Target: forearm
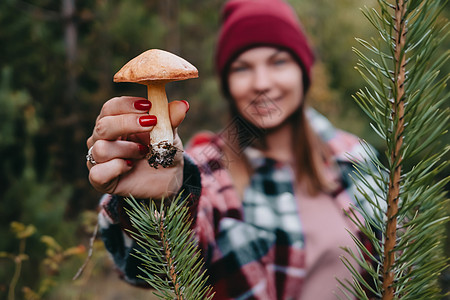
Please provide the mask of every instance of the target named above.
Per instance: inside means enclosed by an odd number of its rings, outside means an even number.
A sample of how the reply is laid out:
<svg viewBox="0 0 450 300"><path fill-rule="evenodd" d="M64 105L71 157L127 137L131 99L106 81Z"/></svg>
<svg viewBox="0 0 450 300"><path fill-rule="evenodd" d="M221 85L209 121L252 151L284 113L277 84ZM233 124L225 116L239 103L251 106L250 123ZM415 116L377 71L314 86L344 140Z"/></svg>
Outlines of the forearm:
<svg viewBox="0 0 450 300"><path fill-rule="evenodd" d="M134 285L146 287L147 285L144 280L138 279L139 271L138 265L141 263L136 257L132 255L132 252L140 248L138 244L124 231L120 223L116 223L105 214L105 210L102 209L99 215L100 235L104 243L105 247L110 254L113 260L120 277L127 282Z"/></svg>

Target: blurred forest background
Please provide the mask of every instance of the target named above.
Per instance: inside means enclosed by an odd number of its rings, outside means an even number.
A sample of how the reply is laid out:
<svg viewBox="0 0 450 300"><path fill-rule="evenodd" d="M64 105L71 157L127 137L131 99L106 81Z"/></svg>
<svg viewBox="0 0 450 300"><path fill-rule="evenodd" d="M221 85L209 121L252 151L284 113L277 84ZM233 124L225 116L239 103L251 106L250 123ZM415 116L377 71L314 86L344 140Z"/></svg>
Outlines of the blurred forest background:
<svg viewBox="0 0 450 300"><path fill-rule="evenodd" d="M113 75L126 62L147 49L158 48L173 52L187 59L199 69L200 78L168 85L169 99L189 100L191 108L179 131L185 143L198 130L218 130L228 119L223 112L226 106L221 96L213 68L213 53L219 21L219 11L225 0L1 0L0 5L0 273L0 299L6 299L12 280L17 300L34 295L35 299L101 299L148 298L148 291L129 289L117 279L101 243L94 243L94 255L79 280L70 281L88 254L89 240L96 221L96 208L100 194L90 187L85 161L87 138L91 133L96 117L105 101L117 95L146 95L145 87L135 84L116 84L112 82ZM383 144L371 130L368 122L351 97L364 83L354 68L357 59L350 48L358 46L355 37L366 39L377 35L359 10L362 5L373 6L375 1L342 0L338 1L318 0L289 0L302 20L315 48L318 60L314 72L313 86L308 101L336 125L366 139L383 153ZM447 5L441 18L449 18L450 10ZM447 51L449 45L447 40L441 51ZM450 254L450 242L446 243L446 251ZM448 65L442 74L448 74ZM448 144L448 135L442 143ZM33 226L21 228L21 224Z"/></svg>

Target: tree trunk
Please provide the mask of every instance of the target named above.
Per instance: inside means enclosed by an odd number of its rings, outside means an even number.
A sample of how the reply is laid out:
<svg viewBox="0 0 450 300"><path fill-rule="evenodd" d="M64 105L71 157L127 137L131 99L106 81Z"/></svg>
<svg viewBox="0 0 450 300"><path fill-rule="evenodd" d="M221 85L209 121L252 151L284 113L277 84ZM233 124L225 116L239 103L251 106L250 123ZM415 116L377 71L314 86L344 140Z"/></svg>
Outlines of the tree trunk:
<svg viewBox="0 0 450 300"><path fill-rule="evenodd" d="M75 7L75 0L62 0L62 14L64 25L64 42L66 54L67 86L66 92L64 96L67 103L70 103L71 106L74 105L76 89L77 89L77 73L76 69L77 51L77 40L78 34L75 19L76 8Z"/></svg>

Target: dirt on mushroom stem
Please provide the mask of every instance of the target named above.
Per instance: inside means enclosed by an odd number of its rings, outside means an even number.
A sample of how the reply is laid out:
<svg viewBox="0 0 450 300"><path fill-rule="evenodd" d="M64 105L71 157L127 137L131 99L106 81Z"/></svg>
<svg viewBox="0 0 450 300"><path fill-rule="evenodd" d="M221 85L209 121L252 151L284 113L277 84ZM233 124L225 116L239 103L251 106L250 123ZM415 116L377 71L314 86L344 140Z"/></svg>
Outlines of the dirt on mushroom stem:
<svg viewBox="0 0 450 300"><path fill-rule="evenodd" d="M179 149L166 141L162 141L155 145L149 145L149 152L146 157L150 166L156 169L160 166L165 168L169 167L173 164L175 156Z"/></svg>

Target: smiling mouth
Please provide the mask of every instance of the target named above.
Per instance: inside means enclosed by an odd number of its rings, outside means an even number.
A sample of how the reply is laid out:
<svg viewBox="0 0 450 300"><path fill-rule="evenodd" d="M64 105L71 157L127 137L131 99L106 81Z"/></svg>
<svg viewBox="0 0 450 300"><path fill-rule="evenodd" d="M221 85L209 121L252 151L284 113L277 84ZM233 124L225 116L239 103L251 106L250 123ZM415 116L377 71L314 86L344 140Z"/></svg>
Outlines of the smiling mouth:
<svg viewBox="0 0 450 300"><path fill-rule="evenodd" d="M272 115L276 113L280 110L276 103L276 102L280 102L281 98L276 98L272 99L267 97L262 98L264 99L257 99L253 100L250 104L250 106L255 114L262 115Z"/></svg>

